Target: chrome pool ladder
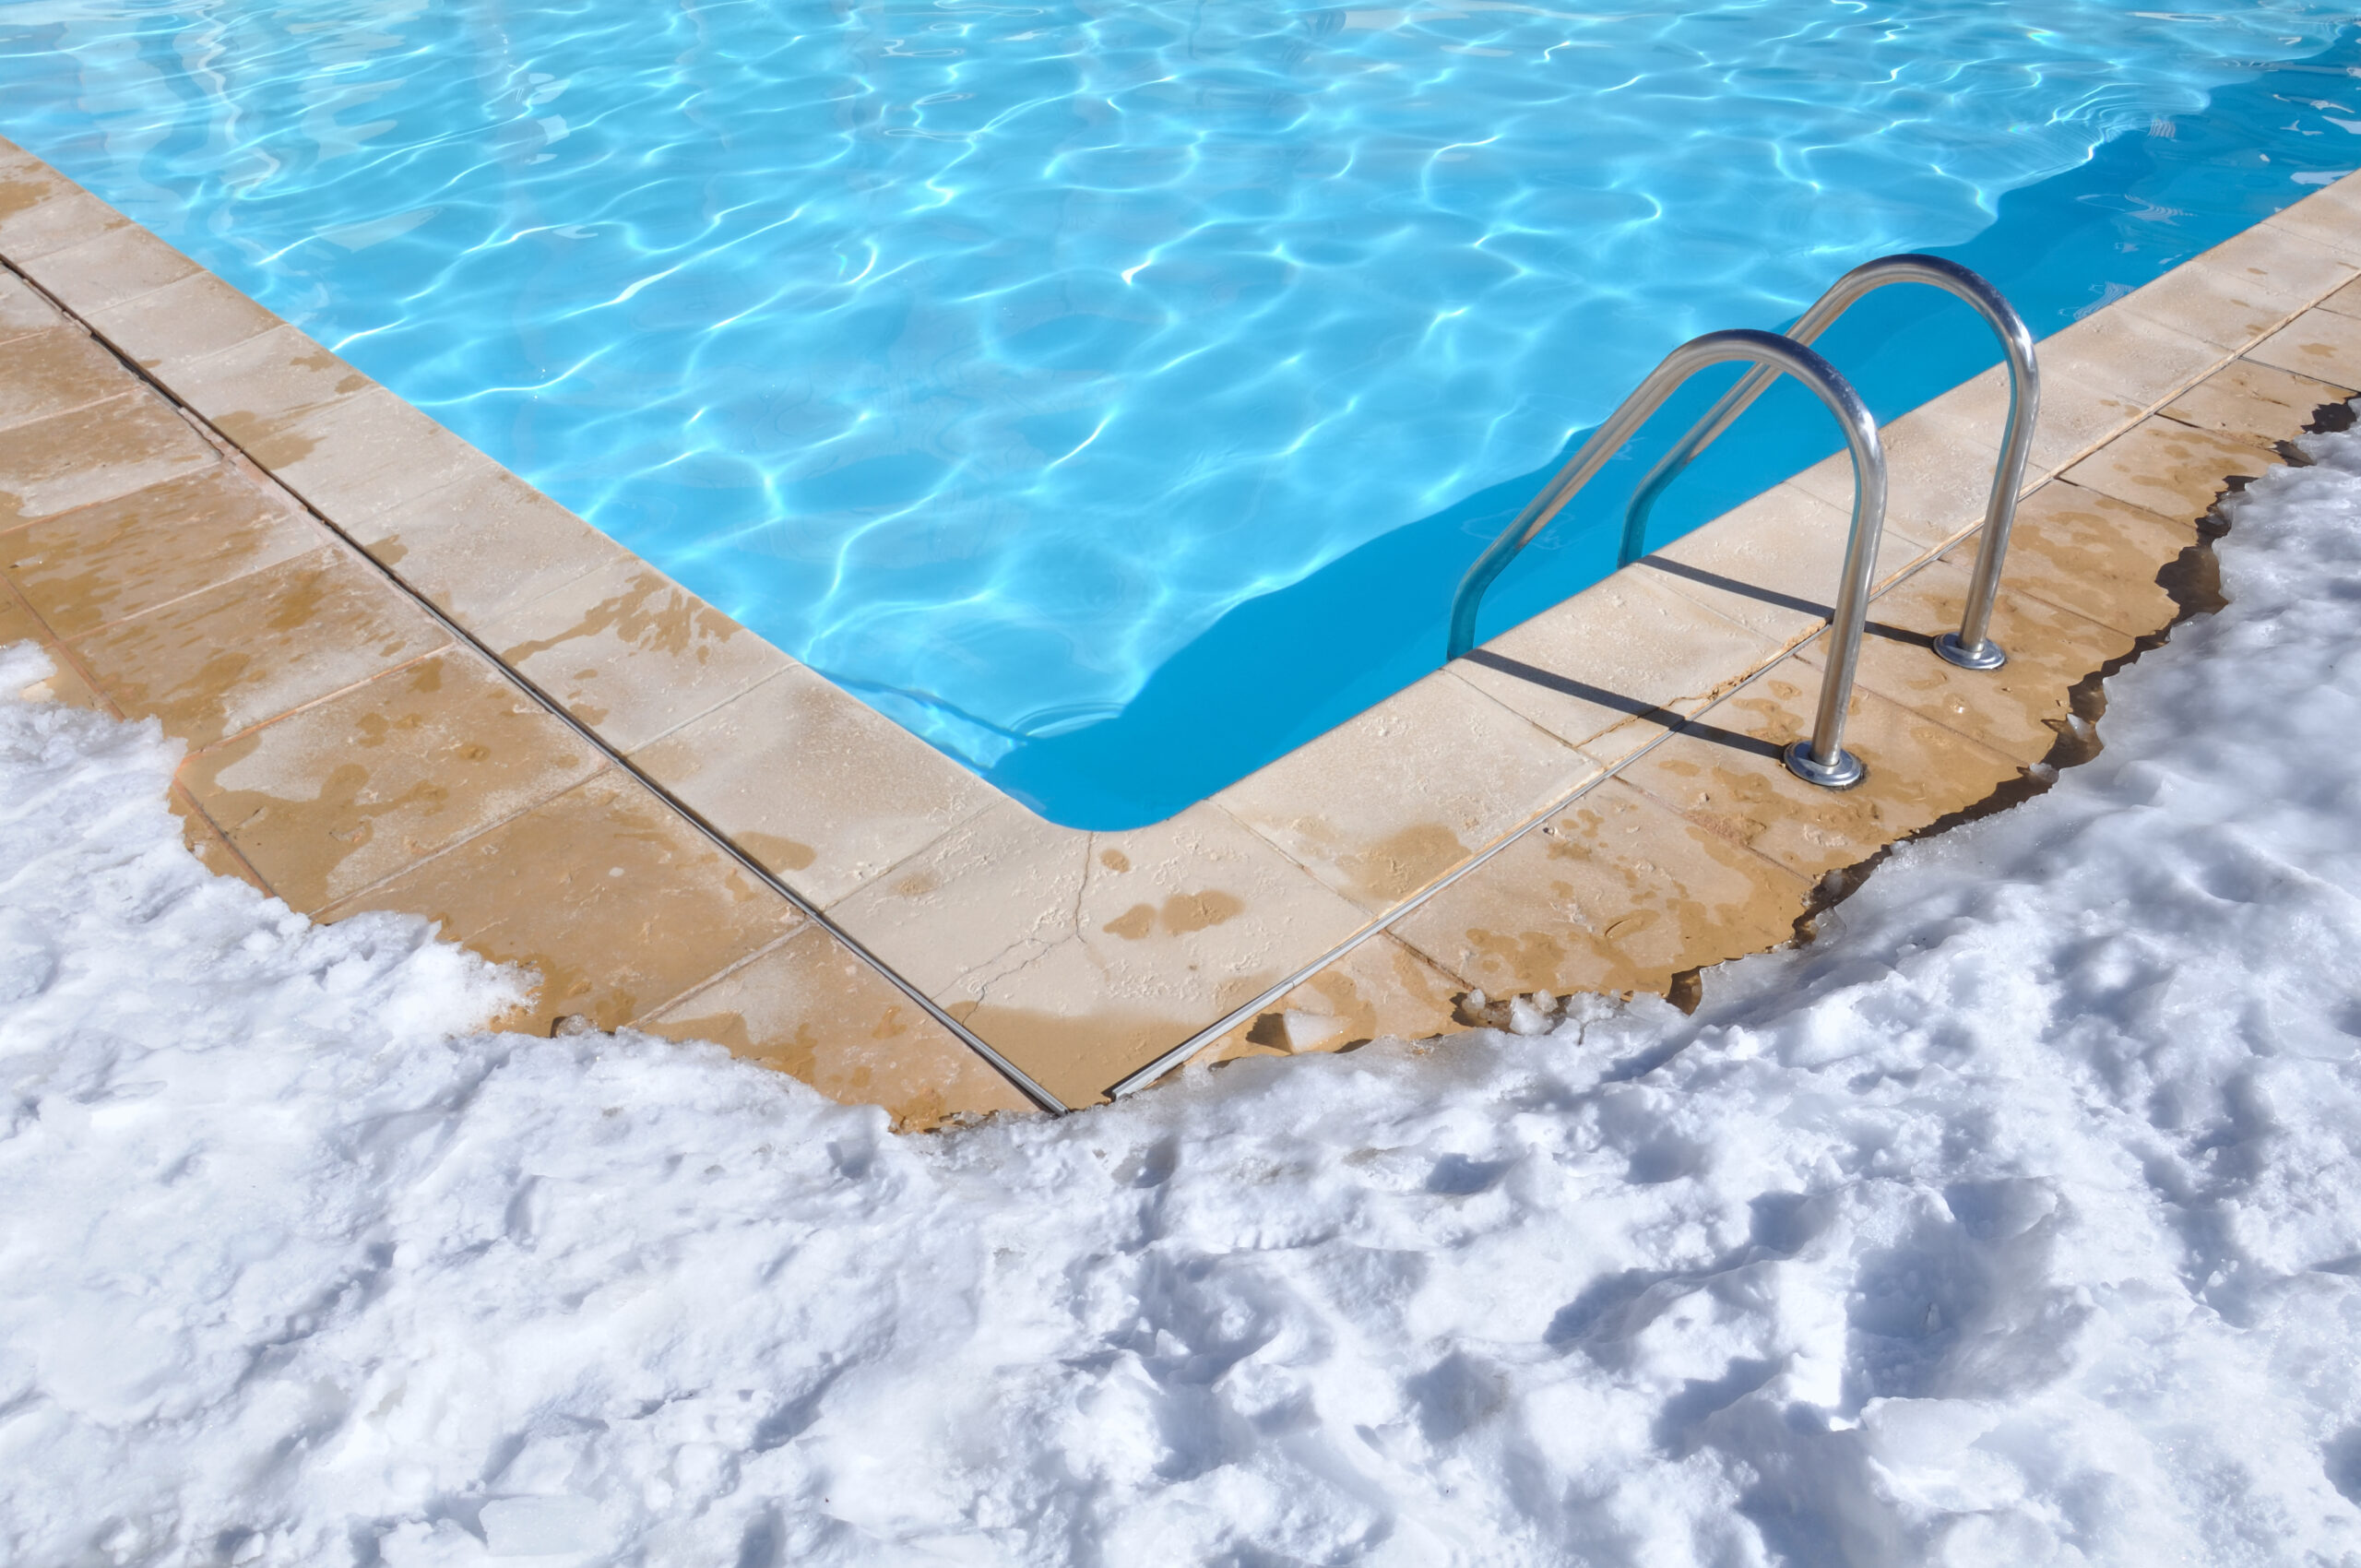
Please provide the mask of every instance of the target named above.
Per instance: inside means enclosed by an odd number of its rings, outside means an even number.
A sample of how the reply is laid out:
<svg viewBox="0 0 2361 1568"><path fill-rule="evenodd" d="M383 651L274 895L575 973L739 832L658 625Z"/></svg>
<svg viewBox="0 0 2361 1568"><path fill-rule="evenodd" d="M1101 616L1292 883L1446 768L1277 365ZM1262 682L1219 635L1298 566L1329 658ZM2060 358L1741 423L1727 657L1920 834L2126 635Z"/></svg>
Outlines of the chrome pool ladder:
<svg viewBox="0 0 2361 1568"><path fill-rule="evenodd" d="M1988 671L2003 665L2007 655L1989 636L1989 626L2039 405L2038 373L2032 334L2017 313L1986 279L1954 262L1906 253L1869 262L1845 274L1784 335L1749 329L1705 333L1673 350L1603 423L1469 569L1453 597L1447 657L1454 660L1473 650L1479 603L1493 581L1680 385L1709 365L1742 361L1754 366L1672 448L1640 483L1626 513L1619 561L1627 566L1641 556L1649 513L1667 488L1785 371L1814 393L1844 428L1856 482L1853 513L1831 628L1831 648L1811 736L1786 748L1786 766L1807 781L1839 790L1859 782L1866 769L1842 744L1846 710L1854 684L1887 497L1886 460L1877 422L1850 384L1809 345L1862 297L1890 283L1918 282L1950 292L1973 307L2000 339L2010 372L2011 403L1961 629L1934 639L1937 655L1964 669Z"/></svg>

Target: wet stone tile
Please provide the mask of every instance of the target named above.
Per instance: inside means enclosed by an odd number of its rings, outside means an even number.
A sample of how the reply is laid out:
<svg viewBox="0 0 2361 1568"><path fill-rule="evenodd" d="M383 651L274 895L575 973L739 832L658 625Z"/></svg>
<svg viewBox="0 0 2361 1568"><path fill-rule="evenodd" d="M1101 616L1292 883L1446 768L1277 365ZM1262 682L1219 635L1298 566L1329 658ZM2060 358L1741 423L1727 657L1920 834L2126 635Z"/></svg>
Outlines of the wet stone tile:
<svg viewBox="0 0 2361 1568"><path fill-rule="evenodd" d="M1866 690L1855 692L1844 744L1868 766L1865 781L1849 790L1830 790L1797 779L1780 759L1786 744L1808 734L1820 690L1820 671L1793 659L1774 668L1628 767L1620 777L1694 822L1809 879L1858 863L1882 847L1983 800L2022 773L2018 763L1926 717Z"/></svg>
<svg viewBox="0 0 2361 1568"><path fill-rule="evenodd" d="M215 354L285 325L279 317L213 275L200 272L155 291L89 314L85 319L115 347L172 386L178 363Z"/></svg>
<svg viewBox="0 0 2361 1568"><path fill-rule="evenodd" d="M1364 923L1362 913L1212 804L1201 803L1163 823L1122 832L1082 833L1048 824L1003 800L831 909L831 918L1068 1104L1090 1104L1116 1081L1341 944Z"/></svg>
<svg viewBox="0 0 2361 1568"><path fill-rule="evenodd" d="M2255 479L2282 462L2275 454L2249 443L2153 416L2073 467L2063 477L2073 483L2177 521L2203 517L2235 478Z"/></svg>
<svg viewBox="0 0 2361 1568"><path fill-rule="evenodd" d="M1609 780L1418 909L1394 929L1399 936L1465 983L1494 997L1530 993L1666 992L1683 970L1774 946L1791 939L1811 888L1806 878L1681 817L1619 779Z"/></svg>
<svg viewBox="0 0 2361 1568"><path fill-rule="evenodd" d="M0 171L0 253L46 285L50 270L39 265L45 256L125 226L127 219L43 165L29 169L21 165Z"/></svg>
<svg viewBox="0 0 2361 1568"><path fill-rule="evenodd" d="M1786 648L1825 624L1832 609L1850 531L1850 505L1833 505L1790 484L1774 488L1647 556L1637 565L1666 588ZM1889 581L1927 548L1920 541L1892 534L1880 538L1877 580Z"/></svg>
<svg viewBox="0 0 2361 1568"><path fill-rule="evenodd" d="M2247 359L2343 387L2361 387L2361 319L2330 310L2309 310L2248 352Z"/></svg>
<svg viewBox="0 0 2361 1568"><path fill-rule="evenodd" d="M69 706L112 712L111 707L82 675L71 653L58 644L49 629L16 594L0 585L0 648L29 641L39 643L53 666L53 672L11 694L33 702L59 702Z"/></svg>
<svg viewBox="0 0 2361 1568"><path fill-rule="evenodd" d="M1035 1109L999 1072L823 928L809 923L780 944L724 976L639 1021L638 1027L671 1039L714 1041L735 1055L795 1077L841 1103L882 1105L904 1132L935 1126L955 1116L1029 1111Z"/></svg>
<svg viewBox="0 0 2361 1568"><path fill-rule="evenodd" d="M2351 389L2243 359L2229 364L2162 408L2158 412L2182 423L2269 448L2300 434L2323 407L2342 403L2353 395Z"/></svg>
<svg viewBox="0 0 2361 1568"><path fill-rule="evenodd" d="M250 457L330 520L349 530L415 497L498 466L427 415L380 386L332 401L288 423L243 444Z"/></svg>
<svg viewBox="0 0 2361 1568"><path fill-rule="evenodd" d="M2240 350L2272 330L2310 302L2312 296L2290 297L2278 276L2263 267L2209 253L2175 267L2118 303L2121 306L2201 341L2232 351ZM2333 263L2321 282L2344 271Z"/></svg>
<svg viewBox="0 0 2361 1568"><path fill-rule="evenodd" d="M1880 552L1889 571L1903 569L1977 523L1986 513L2004 431L1997 408L1989 415L1966 402L1929 404L1893 422L1881 431L1888 469L1885 541ZM1854 503L1854 479L1850 458L1840 455L1804 470L1791 482L1850 517Z"/></svg>
<svg viewBox="0 0 2361 1568"><path fill-rule="evenodd" d="M292 907L306 911L320 909L585 779L604 761L573 731L473 654L433 655L208 748L189 759L183 779L231 841Z"/></svg>
<svg viewBox="0 0 2361 1568"><path fill-rule="evenodd" d="M325 911L331 921L374 909L420 915L438 924L441 934L498 962L525 966L540 977L535 997L500 1026L545 1034L564 1016L611 1030L656 1010L789 933L801 921L791 905L757 881L637 781L610 769Z"/></svg>
<svg viewBox="0 0 2361 1568"><path fill-rule="evenodd" d="M1780 645L1676 592L1646 567L1628 568L1502 635L1451 667L1453 674L1568 743L1600 756L1600 740L1611 731L1636 737L1649 727L1626 724L1635 717L1687 715L1759 670L1780 653Z"/></svg>
<svg viewBox="0 0 2361 1568"><path fill-rule="evenodd" d="M67 319L29 287L11 274L0 270L0 341L15 339L30 333L67 327Z"/></svg>
<svg viewBox="0 0 2361 1568"><path fill-rule="evenodd" d="M1445 670L1406 689L1216 795L1220 806L1370 914L1384 913L1497 839L1568 796L1600 770L1598 765Z"/></svg>
<svg viewBox="0 0 2361 1568"><path fill-rule="evenodd" d="M315 414L372 390L377 384L293 327L280 325L212 353L175 364L170 382L174 394L242 448L253 453Z"/></svg>
<svg viewBox="0 0 2361 1568"><path fill-rule="evenodd" d="M2110 308L2098 311L2040 342L2037 354L2046 379L2053 375L2102 389L2141 408L2151 407L2206 375L2230 357L2226 350L2132 310Z"/></svg>
<svg viewBox="0 0 2361 1568"><path fill-rule="evenodd" d="M142 389L100 403L0 431L0 529L119 497L220 460L220 455L167 404Z"/></svg>
<svg viewBox="0 0 2361 1568"><path fill-rule="evenodd" d="M73 637L323 546L325 535L279 497L227 464L217 464L119 497L0 532L0 567L62 636Z"/></svg>
<svg viewBox="0 0 2361 1568"><path fill-rule="evenodd" d="M1252 1056L1348 1051L1380 1038L1427 1039L1460 1028L1453 1004L1465 986L1409 945L1384 932L1358 944L1208 1046L1198 1060L1219 1062Z"/></svg>
<svg viewBox="0 0 2361 1568"><path fill-rule="evenodd" d="M2070 722L2069 691L2077 682L2133 651L2136 638L2023 593L2003 592L1996 602L1988 634L2008 652L2009 661L1997 671L1967 671L1946 662L1932 650L1936 635L1958 629L1972 578L1972 555L1964 550L1922 570L1877 600L1856 676L1859 686L1891 699L2026 766L2044 760ZM1825 638L1806 646L1798 663L1824 672Z"/></svg>
<svg viewBox="0 0 2361 1568"><path fill-rule="evenodd" d="M184 845L209 872L241 880L267 895L273 891L233 848L183 786L175 785L169 793L168 804L183 824Z"/></svg>
<svg viewBox="0 0 2361 1568"><path fill-rule="evenodd" d="M2272 303L2289 317L2310 306L2355 275L2355 261L2332 248L2266 221L2231 237L2196 259L2210 270L2235 278L2234 287L2245 295Z"/></svg>
<svg viewBox="0 0 2361 1568"><path fill-rule="evenodd" d="M2176 521L2064 481L2053 481L2022 501L2002 576L2002 595L2031 594L2132 636L2143 636L2171 624L2178 610L2157 574L2199 539L2194 520ZM1955 548L1958 560L1972 560L1975 540Z"/></svg>
<svg viewBox="0 0 2361 1568"><path fill-rule="evenodd" d="M2051 474L2084 457L2138 423L2147 414L2147 405L2098 380L2044 366L2042 394L2030 469L2035 474Z"/></svg>
<svg viewBox="0 0 2361 1568"><path fill-rule="evenodd" d="M100 630L77 645L110 697L129 716L158 716L167 732L197 748L366 680L445 646L447 635L414 603L338 546L316 550Z"/></svg>
<svg viewBox="0 0 2361 1568"><path fill-rule="evenodd" d="M824 908L833 905L1000 798L989 785L814 672L795 664L632 755L647 774L801 894Z"/></svg>
<svg viewBox="0 0 2361 1568"><path fill-rule="evenodd" d="M348 527L349 533L364 550L454 619L472 629L491 628L500 617L627 558L620 546L517 477L501 469L477 472Z"/></svg>
<svg viewBox="0 0 2361 1568"><path fill-rule="evenodd" d="M0 341L0 429L36 421L141 389L140 385L104 347L75 326L37 331Z"/></svg>
<svg viewBox="0 0 2361 1568"><path fill-rule="evenodd" d="M40 269L44 287L76 314L87 320L92 313L151 292L199 271L197 265L140 224L125 222L87 241L58 250L47 256Z"/></svg>
<svg viewBox="0 0 2361 1568"><path fill-rule="evenodd" d="M492 621L481 633L498 654L620 751L635 751L789 666L788 656L650 566L629 556Z"/></svg>

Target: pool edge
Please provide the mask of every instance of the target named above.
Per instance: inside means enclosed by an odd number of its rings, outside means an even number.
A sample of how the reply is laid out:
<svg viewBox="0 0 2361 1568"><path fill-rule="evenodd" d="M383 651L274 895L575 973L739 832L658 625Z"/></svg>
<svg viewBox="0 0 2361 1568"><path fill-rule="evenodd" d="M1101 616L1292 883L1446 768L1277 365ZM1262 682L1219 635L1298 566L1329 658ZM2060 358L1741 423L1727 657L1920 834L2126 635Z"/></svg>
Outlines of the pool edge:
<svg viewBox="0 0 2361 1568"><path fill-rule="evenodd" d="M1600 787L1646 763L1678 731L1797 658L1820 624L1795 605L1825 598L1846 480L1832 458L1487 645L1500 662L1560 674L1555 686L1490 664L1441 670L1167 822L1117 833L1066 829L1046 822L682 588L409 405L29 155L0 141L0 182L40 186L31 201L0 202L0 255L383 570L687 808L710 831L869 947L879 961L1074 1105L1141 1071L1252 1028L1273 1004L1368 948L1410 968L1384 1034L1447 1028L1471 962L1392 935ZM2322 189L2043 342L2046 404L2028 492L2090 457L2361 274L2361 175ZM1880 592L1891 594L1975 531L2005 393L1994 372L1933 399L1888 426L1897 481ZM618 1021L724 1035L756 1008L742 959ZM408 866L317 909L332 919L397 891ZM1615 658L1569 667L1573 650L1605 646Z"/></svg>

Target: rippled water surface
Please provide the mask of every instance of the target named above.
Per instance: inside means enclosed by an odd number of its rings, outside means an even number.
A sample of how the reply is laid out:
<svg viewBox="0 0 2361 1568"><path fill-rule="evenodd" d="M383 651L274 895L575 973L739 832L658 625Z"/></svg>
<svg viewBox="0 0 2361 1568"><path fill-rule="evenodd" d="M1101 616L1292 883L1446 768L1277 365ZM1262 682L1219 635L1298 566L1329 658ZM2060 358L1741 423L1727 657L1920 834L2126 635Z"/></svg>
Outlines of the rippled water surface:
<svg viewBox="0 0 2361 1568"><path fill-rule="evenodd" d="M0 125L742 620L1062 821L1114 826L1173 811L1435 665L1452 580L1558 456L1679 339L1714 327L1781 324L1847 266L1889 250L1947 248L2008 287L2044 332L2361 161L2361 93L2338 37L2353 8L2292 1L2158 11L2099 0L1792 0L1583 10L1492 0L1362 9L1275 4L494 0L0 0ZM1906 406L1989 359L1975 337L1896 305L1845 361L1882 407ZM1833 446L1808 410L1773 408L1698 481L1679 527ZM1498 625L1595 577L1605 559L1580 518L1503 586Z"/></svg>

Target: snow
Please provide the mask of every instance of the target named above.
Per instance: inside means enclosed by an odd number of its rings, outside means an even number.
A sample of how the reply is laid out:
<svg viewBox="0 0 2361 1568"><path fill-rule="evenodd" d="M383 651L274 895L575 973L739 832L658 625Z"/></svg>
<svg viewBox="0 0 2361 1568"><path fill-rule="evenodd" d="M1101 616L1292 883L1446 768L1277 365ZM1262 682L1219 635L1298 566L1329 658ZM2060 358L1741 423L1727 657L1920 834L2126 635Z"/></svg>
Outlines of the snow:
<svg viewBox="0 0 2361 1568"><path fill-rule="evenodd" d="M44 703L0 705L0 1559L11 1563L943 1563L2361 1564L2361 444L2319 437L2319 462L2254 486L2220 549L2228 604L2110 682L2102 754L2027 804L1896 852L1805 948L1723 967L1693 1018L1657 1002L1519 1007L1517 1031L1223 1067L1107 1110L911 1137L713 1049L596 1034L544 1039L472 1032L521 982L392 916L320 928L189 859L161 798L177 754L156 731ZM23 649L0 656L0 692L43 673Z"/></svg>

